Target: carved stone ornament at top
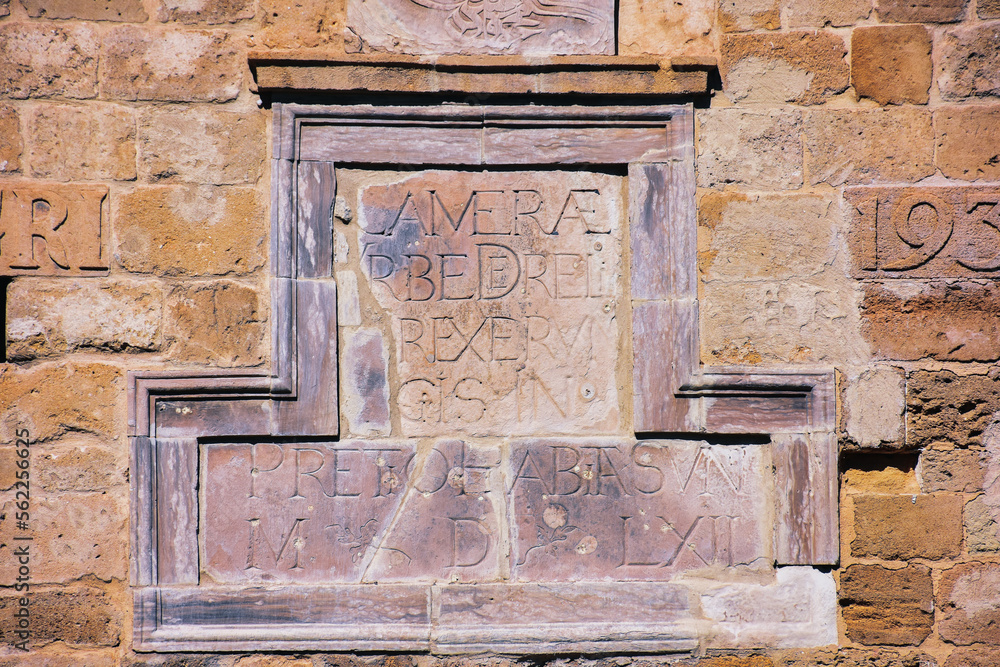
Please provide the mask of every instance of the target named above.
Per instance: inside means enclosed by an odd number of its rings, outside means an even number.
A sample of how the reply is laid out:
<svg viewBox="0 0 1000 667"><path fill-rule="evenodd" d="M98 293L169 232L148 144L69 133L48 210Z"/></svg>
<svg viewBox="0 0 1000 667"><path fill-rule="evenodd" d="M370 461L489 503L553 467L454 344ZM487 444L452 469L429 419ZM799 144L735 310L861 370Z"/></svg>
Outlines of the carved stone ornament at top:
<svg viewBox="0 0 1000 667"><path fill-rule="evenodd" d="M606 0L348 0L348 28L373 50L415 54L515 54L534 55L614 54L614 2Z"/></svg>

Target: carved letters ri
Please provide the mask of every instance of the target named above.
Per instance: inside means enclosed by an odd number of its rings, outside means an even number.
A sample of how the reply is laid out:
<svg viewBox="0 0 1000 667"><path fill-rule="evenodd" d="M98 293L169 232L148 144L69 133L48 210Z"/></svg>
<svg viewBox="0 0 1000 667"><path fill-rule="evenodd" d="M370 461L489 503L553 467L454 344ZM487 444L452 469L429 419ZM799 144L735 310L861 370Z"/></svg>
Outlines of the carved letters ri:
<svg viewBox="0 0 1000 667"><path fill-rule="evenodd" d="M619 426L616 368L619 344L618 307L621 300L621 182L609 175L556 172L492 174L429 172L388 186L368 186L361 195L359 212L361 267L379 304L392 315L392 335L396 342L397 408L406 435L434 435L455 431L480 435L587 432L615 433Z"/></svg>
<svg viewBox="0 0 1000 667"><path fill-rule="evenodd" d="M103 224L103 208L108 192L106 186L89 186L26 183L9 185L0 190L0 275L74 276L95 274L108 271L108 261Z"/></svg>

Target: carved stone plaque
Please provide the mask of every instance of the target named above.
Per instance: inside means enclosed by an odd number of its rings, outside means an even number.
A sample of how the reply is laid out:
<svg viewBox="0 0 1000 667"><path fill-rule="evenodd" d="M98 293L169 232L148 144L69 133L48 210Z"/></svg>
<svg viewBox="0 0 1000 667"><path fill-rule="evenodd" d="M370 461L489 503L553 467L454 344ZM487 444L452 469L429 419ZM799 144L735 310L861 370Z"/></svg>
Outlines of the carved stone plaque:
<svg viewBox="0 0 1000 667"><path fill-rule="evenodd" d="M348 28L366 45L377 50L417 54L484 54L499 53L528 55L615 54L614 16L615 3L610 0L563 0L554 3L535 0L349 0L347 7Z"/></svg>
<svg viewBox="0 0 1000 667"><path fill-rule="evenodd" d="M621 339L623 197L621 177L586 172L525 172L501 173L430 171L385 185L360 185L358 197L358 252L363 284L376 302L363 310L362 325L375 326L380 319L395 361L390 370L390 413L397 417L405 436L438 436L452 432L479 435L567 433L614 433L620 430L618 361Z"/></svg>

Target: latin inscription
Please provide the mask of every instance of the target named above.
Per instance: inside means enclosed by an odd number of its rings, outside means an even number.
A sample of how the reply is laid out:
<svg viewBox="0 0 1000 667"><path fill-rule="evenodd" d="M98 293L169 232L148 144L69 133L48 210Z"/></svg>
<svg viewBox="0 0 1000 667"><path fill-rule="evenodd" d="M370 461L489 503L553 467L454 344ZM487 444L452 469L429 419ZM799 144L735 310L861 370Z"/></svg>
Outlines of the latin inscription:
<svg viewBox="0 0 1000 667"><path fill-rule="evenodd" d="M211 486L203 491L205 570L215 581L333 582L488 581L665 580L682 570L762 563L768 559L766 520L763 447L707 445L677 440L668 445L610 439L517 441L503 446L473 445L461 440L438 441L420 450L407 441L276 444L205 445L203 460Z"/></svg>
<svg viewBox="0 0 1000 667"><path fill-rule="evenodd" d="M993 188L955 186L922 188L864 187L849 188L845 194L852 207L851 247L855 260L855 277L956 277L995 276L1000 269L1000 190Z"/></svg>
<svg viewBox="0 0 1000 667"><path fill-rule="evenodd" d="M0 275L76 276L106 273L109 265L106 248L103 210L108 192L106 186L87 186L25 183L11 185L0 190Z"/></svg>
<svg viewBox="0 0 1000 667"><path fill-rule="evenodd" d="M605 0L565 0L555 3L543 3L529 0L352 0L347 7L349 29L366 45L381 50L409 53L442 54L516 53L528 55L587 54L614 54L614 4Z"/></svg>
<svg viewBox="0 0 1000 667"><path fill-rule="evenodd" d="M361 268L378 303L391 314L397 374L395 403L405 435L434 435L458 432L481 435L618 431L619 419L616 373L621 272L622 205L620 179L602 174L428 172L392 185L365 187L359 199L359 244Z"/></svg>

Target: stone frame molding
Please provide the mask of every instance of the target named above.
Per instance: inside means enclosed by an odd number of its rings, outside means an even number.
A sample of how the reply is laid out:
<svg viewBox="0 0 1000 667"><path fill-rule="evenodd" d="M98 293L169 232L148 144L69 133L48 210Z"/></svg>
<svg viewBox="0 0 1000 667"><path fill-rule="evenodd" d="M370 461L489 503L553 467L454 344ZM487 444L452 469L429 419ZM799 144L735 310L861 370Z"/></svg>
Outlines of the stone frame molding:
<svg viewBox="0 0 1000 667"><path fill-rule="evenodd" d="M272 355L268 371L130 372L129 422L132 500L131 579L134 596L134 650L143 651L292 650L571 653L692 651L700 646L809 646L836 642L835 592L831 575L808 566L836 564L839 552L833 372L820 369L701 366L699 348L693 110L691 106L346 106L275 104L273 110L271 277ZM452 167L599 165L628 170L635 429L639 439L674 438L727 440L724 434L769 435L774 474L774 562L778 567L772 585L725 583L697 591L673 583L621 582L574 584L340 584L324 586L200 586L199 511L199 443L329 441L339 436L337 328L331 217L336 194L336 163ZM495 596L510 616L544 605L547 618L521 623L472 624L447 610L461 607L463 596ZM732 598L738 618L712 611L714 602ZM769 618L776 609L795 603L797 612L783 622ZM698 597L705 616L692 617L689 604ZM590 607L597 598L606 604L598 620Z"/></svg>

